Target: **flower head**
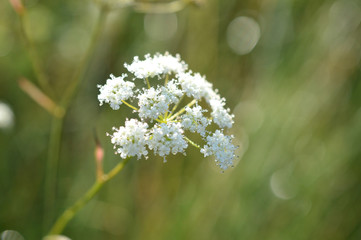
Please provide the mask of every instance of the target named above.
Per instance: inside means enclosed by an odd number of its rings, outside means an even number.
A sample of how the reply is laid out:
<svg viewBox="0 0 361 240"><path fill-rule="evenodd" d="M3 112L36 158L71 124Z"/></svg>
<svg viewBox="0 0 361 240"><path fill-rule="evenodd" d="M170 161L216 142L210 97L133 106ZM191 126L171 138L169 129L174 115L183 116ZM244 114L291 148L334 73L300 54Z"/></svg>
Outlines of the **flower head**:
<svg viewBox="0 0 361 240"><path fill-rule="evenodd" d="M186 71L188 67L185 63L181 60L179 55L173 56L168 53L163 54L165 55L157 54L153 56L152 58L150 54L145 55L145 60L140 60L138 56L134 57L132 64L124 64L125 68L135 76L135 78L141 79L157 77L161 78L160 77L166 74L177 74Z"/></svg>
<svg viewBox="0 0 361 240"><path fill-rule="evenodd" d="M134 86L136 85L132 82L128 81L124 81L124 78L128 76L125 74L119 77L115 77L112 75L110 75L110 80L109 78L104 86L98 85L99 91L100 89L100 93L98 96L98 100L100 101L100 105L101 105L105 102L110 104L111 108L115 110L119 109L119 108L122 103L122 101L126 101L134 95L133 90Z"/></svg>
<svg viewBox="0 0 361 240"><path fill-rule="evenodd" d="M147 158L149 151L165 159L170 154L184 153L189 144L198 148L205 157L213 155L218 166L223 170L233 166L236 148L232 143L233 136L224 135L224 128L232 127L234 117L226 107L226 102L206 79L206 78L198 73L187 72L188 66L181 60L179 55L173 56L168 53L163 54L145 55L144 60L135 57L132 63L124 65L133 77L126 81L129 75L125 74L119 77L110 76L105 85L99 87L100 92L98 96L101 105L108 103L112 109L117 110L123 104L133 109L140 119L127 119L124 126L114 128L114 132L109 135L116 151L123 159L134 156ZM186 136L191 133L199 134L205 143L203 147L195 143ZM147 88L134 89L137 83L136 79L142 79L147 83ZM217 129L213 132L207 129L213 124ZM150 85L151 81L156 81L155 85ZM209 105L204 109L203 105Z"/></svg>
<svg viewBox="0 0 361 240"><path fill-rule="evenodd" d="M143 155L143 156L147 156L148 152L146 148L146 143L148 136L148 123L141 122L136 119L127 119L124 127L114 128L113 127L114 133L110 135L112 144L113 144L117 154L120 154L121 158L126 159L124 158L135 156L139 158Z"/></svg>

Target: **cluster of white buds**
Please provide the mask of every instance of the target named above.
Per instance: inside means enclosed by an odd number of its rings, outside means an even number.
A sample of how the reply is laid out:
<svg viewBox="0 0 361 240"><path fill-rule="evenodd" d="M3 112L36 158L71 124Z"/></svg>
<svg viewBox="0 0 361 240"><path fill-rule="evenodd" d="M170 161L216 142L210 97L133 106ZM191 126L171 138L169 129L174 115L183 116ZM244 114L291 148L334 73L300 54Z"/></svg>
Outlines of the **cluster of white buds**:
<svg viewBox="0 0 361 240"><path fill-rule="evenodd" d="M206 156L214 156L216 164L223 170L233 166L236 148L232 143L233 136L224 135L224 128L232 127L234 115L225 106L225 101L205 78L198 73L193 73L188 70L188 66L181 60L179 55L173 56L165 52L165 54L146 55L144 60L135 57L132 63L123 65L128 70L130 78L126 73L119 77L110 76L105 85L98 85L100 92L98 96L100 104L108 103L112 109L117 110L123 104L133 109L140 119L127 119L124 126L117 128L113 128L114 132L109 135L116 151L123 159L134 156L147 158L148 150L152 150L154 154L165 158L170 154L184 153L189 144L198 148ZM203 147L195 143L185 135L197 132L205 142ZM147 86L140 89L135 89L138 79L142 79ZM205 109L200 104L203 100L209 108ZM206 128L215 129L212 124L218 128L213 132ZM153 81L160 84L151 85ZM142 84L141 80L138 85Z"/></svg>

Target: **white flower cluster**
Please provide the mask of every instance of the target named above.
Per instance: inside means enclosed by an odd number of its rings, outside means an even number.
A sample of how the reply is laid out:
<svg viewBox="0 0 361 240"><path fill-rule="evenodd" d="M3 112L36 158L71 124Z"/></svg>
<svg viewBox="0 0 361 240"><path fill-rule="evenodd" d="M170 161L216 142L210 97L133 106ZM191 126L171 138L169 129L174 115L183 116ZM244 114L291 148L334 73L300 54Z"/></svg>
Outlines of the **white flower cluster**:
<svg viewBox="0 0 361 240"><path fill-rule="evenodd" d="M117 110L123 104L132 108L134 112L138 114L139 119L127 119L124 126L117 128L113 128L114 132L109 135L116 151L123 159L134 156L147 158L149 149L155 154L164 158L170 154L184 153L189 144L198 148L205 157L214 155L216 163L221 169L225 170L233 165L236 147L232 143L233 136L224 135L224 128L232 127L234 116L230 113L230 109L225 107L225 100L202 75L188 71L188 67L181 59L179 55L173 56L168 53L163 54L146 55L144 60L135 57L132 63L124 65L131 75L129 81L127 73L119 77L110 76L105 85L98 85L100 92L98 97L100 104L108 103L112 109ZM190 140L185 134L198 133L206 143L202 147ZM134 90L138 78L146 82L148 87ZM206 129L214 123L218 128L213 132ZM161 79L165 80L161 84L151 85L154 80L159 83ZM203 108L202 100L208 105L208 109Z"/></svg>
<svg viewBox="0 0 361 240"><path fill-rule="evenodd" d="M207 144L201 149L201 153L203 153L205 157L211 155L215 155L217 164L219 165L221 169L226 169L233 164L234 153L236 149L236 147L231 143L233 136L227 136L223 134L220 130L216 130L212 135L207 136Z"/></svg>
<svg viewBox="0 0 361 240"><path fill-rule="evenodd" d="M148 124L141 122L136 119L127 120L125 123L125 127L120 127L119 129L113 128L114 132L111 136L111 141L113 145L114 143L114 148L116 148L116 152L124 159L128 157L136 156L137 154L138 160L142 155L147 156L148 152L146 149L146 145L148 138Z"/></svg>
<svg viewBox="0 0 361 240"><path fill-rule="evenodd" d="M134 95L133 90L134 86L136 85L132 82L128 81L124 81L124 78L128 76L125 74L119 77L115 77L112 75L110 75L110 79L107 80L106 85L103 86L99 85L98 86L100 90L100 94L98 96L98 100L100 101L100 105L101 105L105 102L110 104L111 108L115 110L119 109L122 102L128 99Z"/></svg>
<svg viewBox="0 0 361 240"><path fill-rule="evenodd" d="M174 57L168 53L163 54L165 55L157 54L153 56L152 58L150 54L145 55L145 60L141 60L136 56L131 64L124 64L125 68L130 72L133 73L136 78L141 79L145 79L145 78L158 76L159 78L166 74L176 74L184 71L189 67L181 60L179 54Z"/></svg>

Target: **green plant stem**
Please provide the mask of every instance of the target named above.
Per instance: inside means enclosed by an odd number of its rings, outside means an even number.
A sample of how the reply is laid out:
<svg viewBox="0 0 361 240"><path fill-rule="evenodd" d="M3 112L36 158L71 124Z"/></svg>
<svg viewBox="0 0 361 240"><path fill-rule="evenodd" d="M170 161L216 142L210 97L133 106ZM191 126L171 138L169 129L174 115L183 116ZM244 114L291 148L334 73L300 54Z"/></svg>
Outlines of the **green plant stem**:
<svg viewBox="0 0 361 240"><path fill-rule="evenodd" d="M104 27L109 10L106 6L101 6L99 14L91 39L90 44L83 59L70 82L69 87L65 91L64 97L61 101L61 105L66 109L67 109L78 89L83 79L91 58L95 49L99 39L102 31Z"/></svg>
<svg viewBox="0 0 361 240"><path fill-rule="evenodd" d="M123 103L132 109L136 111L140 110L138 109L132 105L127 102L123 100L122 101Z"/></svg>
<svg viewBox="0 0 361 240"><path fill-rule="evenodd" d="M151 88L150 83L148 78L147 76L146 81L148 88L149 90Z"/></svg>
<svg viewBox="0 0 361 240"><path fill-rule="evenodd" d="M56 190L57 171L58 167L58 162L60 151L60 147L61 135L63 124L63 117L60 118L54 117L52 119L51 126L49 146L48 157L46 164L45 180L44 201L44 224L45 224L51 221L53 217L53 209L55 200ZM45 229L49 226L43 225L44 229Z"/></svg>
<svg viewBox="0 0 361 240"><path fill-rule="evenodd" d="M185 113L185 107L182 108L182 109L173 115L168 119L170 121L174 119L178 116L182 114L184 111ZM186 105L186 107L190 107L196 103L198 101L195 99L191 101L191 102Z"/></svg>
<svg viewBox="0 0 361 240"><path fill-rule="evenodd" d="M170 115L167 117L171 117L171 116L177 108L183 99L184 98L184 94L179 100L177 104L175 105L171 111Z"/></svg>
<svg viewBox="0 0 361 240"><path fill-rule="evenodd" d="M166 86L168 82L169 76L167 73L166 76L164 86Z"/></svg>
<svg viewBox="0 0 361 240"><path fill-rule="evenodd" d="M130 159L128 158L117 164L108 174L104 174L101 178L97 179L96 181L90 189L73 205L64 211L64 212L56 221L49 233L49 235L56 235L61 234L64 229L69 221L75 216L77 212L85 206L99 191L103 186L106 183L119 173L124 167L128 161Z"/></svg>
<svg viewBox="0 0 361 240"><path fill-rule="evenodd" d="M91 55L94 51L96 44L99 39L102 28L103 29L106 17L108 11L106 7L101 7L99 15L92 37L91 42L83 59L72 79L68 89L67 88L64 96L61 101L61 105L64 110L64 115L59 118L53 117L51 127L50 138L48 152L48 157L46 165L45 182L45 193L44 200L45 204L44 219L44 224L49 223L52 219L52 215L55 197L56 189L56 185L57 173L60 151L61 138L61 134L63 127L64 122L64 118L68 110L70 104L74 96L77 91L90 60ZM46 230L47 227L48 226L44 226Z"/></svg>
<svg viewBox="0 0 361 240"><path fill-rule="evenodd" d="M201 148L200 145L199 145L195 143L187 137L185 136L183 137L193 146L199 149Z"/></svg>
<svg viewBox="0 0 361 240"><path fill-rule="evenodd" d="M47 75L45 71L42 66L44 66L44 65L40 58L38 54L38 52L31 38L27 35L25 24L26 26L26 13L22 15L20 15L20 17L21 25L20 23L21 33L24 39L25 45L26 48L33 68L36 76L37 81L43 91L48 95L52 96L55 94L50 86Z"/></svg>

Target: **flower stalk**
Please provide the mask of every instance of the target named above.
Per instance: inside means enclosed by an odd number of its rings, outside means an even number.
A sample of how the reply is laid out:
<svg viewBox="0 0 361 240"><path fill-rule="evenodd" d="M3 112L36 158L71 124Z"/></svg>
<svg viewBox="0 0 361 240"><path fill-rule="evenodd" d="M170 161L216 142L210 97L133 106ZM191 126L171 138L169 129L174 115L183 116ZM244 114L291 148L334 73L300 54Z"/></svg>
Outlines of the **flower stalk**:
<svg viewBox="0 0 361 240"><path fill-rule="evenodd" d="M44 219L45 219L44 223L49 222L52 218L52 210L54 206L55 198L55 194L57 173L58 165L60 154L60 148L63 125L64 125L64 118L68 110L69 106L83 79L83 76L89 64L90 58L94 51L102 30L104 27L105 22L108 11L107 7L101 7L97 21L92 35L91 42L81 63L78 67L68 88L65 92L64 96L60 102L60 105L64 111L64 114L59 118L53 118L51 125L50 140L49 142L48 155L45 177L45 188L44 195L45 203Z"/></svg>
<svg viewBox="0 0 361 240"><path fill-rule="evenodd" d="M90 189L77 201L70 207L64 211L62 215L57 219L55 223L52 227L48 235L56 235L61 234L68 223L76 214L80 210L95 196L104 185L106 183L117 175L124 167L128 163L129 157L120 162L107 174L103 174L103 176L97 179Z"/></svg>

